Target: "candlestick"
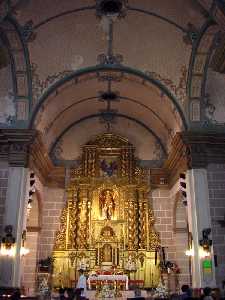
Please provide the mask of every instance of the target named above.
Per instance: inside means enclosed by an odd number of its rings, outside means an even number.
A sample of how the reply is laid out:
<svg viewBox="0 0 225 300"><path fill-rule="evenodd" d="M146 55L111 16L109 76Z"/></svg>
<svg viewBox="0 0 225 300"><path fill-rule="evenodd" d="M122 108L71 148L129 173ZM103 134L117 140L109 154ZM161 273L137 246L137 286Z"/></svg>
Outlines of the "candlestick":
<svg viewBox="0 0 225 300"><path fill-rule="evenodd" d="M155 265L157 265L157 255L158 253L156 248L155 253Z"/></svg>
<svg viewBox="0 0 225 300"><path fill-rule="evenodd" d="M163 262L165 266L165 247L162 247L162 248Z"/></svg>

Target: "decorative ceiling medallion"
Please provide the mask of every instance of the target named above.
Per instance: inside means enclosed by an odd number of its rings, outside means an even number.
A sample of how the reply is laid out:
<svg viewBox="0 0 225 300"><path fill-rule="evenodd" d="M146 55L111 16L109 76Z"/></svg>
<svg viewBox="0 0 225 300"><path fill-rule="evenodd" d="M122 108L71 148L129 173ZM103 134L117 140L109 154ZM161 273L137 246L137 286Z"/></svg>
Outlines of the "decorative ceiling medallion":
<svg viewBox="0 0 225 300"><path fill-rule="evenodd" d="M119 98L119 92L115 92L109 91L105 92L101 91L99 93L99 100L102 101L119 101L118 96Z"/></svg>
<svg viewBox="0 0 225 300"><path fill-rule="evenodd" d="M101 17L105 16L110 17L124 17L126 14L126 9L128 2L127 0L96 0L96 12L97 16L101 18Z"/></svg>
<svg viewBox="0 0 225 300"><path fill-rule="evenodd" d="M115 64L117 65L121 65L123 61L123 56L121 54L111 55L99 54L97 58L97 60L98 64L103 65L111 64L111 65Z"/></svg>

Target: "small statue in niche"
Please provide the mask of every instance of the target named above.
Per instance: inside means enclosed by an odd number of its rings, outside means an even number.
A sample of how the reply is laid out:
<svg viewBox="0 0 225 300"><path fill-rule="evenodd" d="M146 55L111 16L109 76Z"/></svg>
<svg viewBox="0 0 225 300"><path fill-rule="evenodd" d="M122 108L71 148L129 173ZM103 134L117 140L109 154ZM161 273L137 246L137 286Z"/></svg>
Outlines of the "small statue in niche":
<svg viewBox="0 0 225 300"><path fill-rule="evenodd" d="M107 189L102 191L99 196L99 204L101 215L105 220L110 220L113 218L115 210L115 202L114 193L110 190Z"/></svg>

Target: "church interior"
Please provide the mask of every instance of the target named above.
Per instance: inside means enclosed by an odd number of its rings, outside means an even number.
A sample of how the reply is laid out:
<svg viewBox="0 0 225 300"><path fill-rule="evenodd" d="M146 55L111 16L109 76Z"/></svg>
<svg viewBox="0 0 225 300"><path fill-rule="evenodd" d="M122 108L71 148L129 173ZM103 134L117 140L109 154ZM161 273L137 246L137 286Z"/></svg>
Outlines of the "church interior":
<svg viewBox="0 0 225 300"><path fill-rule="evenodd" d="M225 289L225 71L225 0L71 0L1 0L0 6L0 295L7 294L10 289L20 288L22 295L47 297L61 288L75 288L82 271L87 279L88 299L118 298L139 289L151 293L152 297L164 298L173 293L179 293L183 284L189 285L196 293L205 287Z"/></svg>

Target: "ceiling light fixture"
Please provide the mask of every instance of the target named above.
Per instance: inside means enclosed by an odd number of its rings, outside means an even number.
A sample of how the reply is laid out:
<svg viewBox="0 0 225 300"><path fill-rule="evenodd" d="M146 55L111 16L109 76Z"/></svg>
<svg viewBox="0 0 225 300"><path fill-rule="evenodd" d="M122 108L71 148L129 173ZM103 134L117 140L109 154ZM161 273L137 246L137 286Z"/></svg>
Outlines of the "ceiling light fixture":
<svg viewBox="0 0 225 300"><path fill-rule="evenodd" d="M116 16L121 17L125 16L125 9L127 4L127 0L96 0L97 17L98 15L99 17L106 16Z"/></svg>

